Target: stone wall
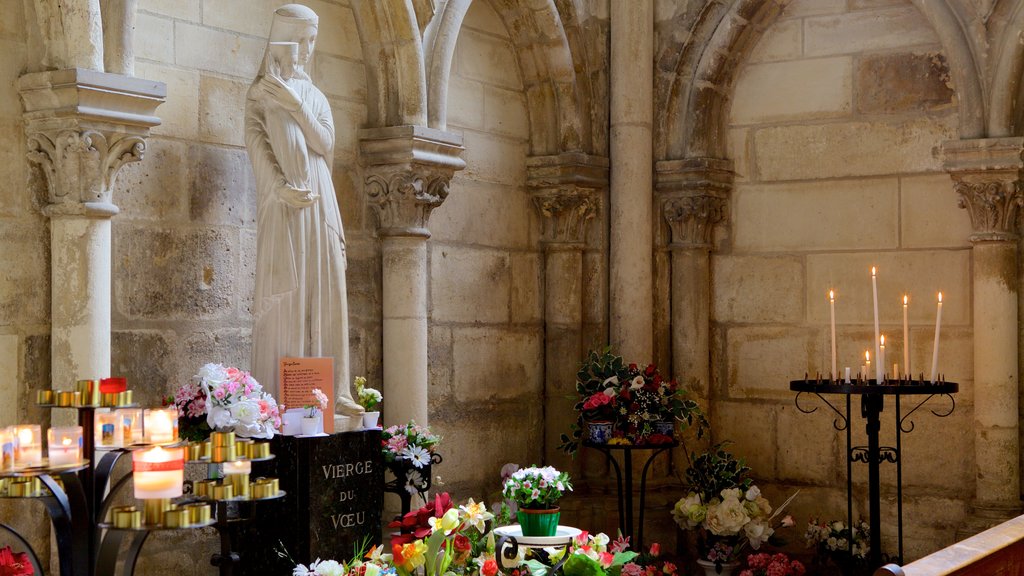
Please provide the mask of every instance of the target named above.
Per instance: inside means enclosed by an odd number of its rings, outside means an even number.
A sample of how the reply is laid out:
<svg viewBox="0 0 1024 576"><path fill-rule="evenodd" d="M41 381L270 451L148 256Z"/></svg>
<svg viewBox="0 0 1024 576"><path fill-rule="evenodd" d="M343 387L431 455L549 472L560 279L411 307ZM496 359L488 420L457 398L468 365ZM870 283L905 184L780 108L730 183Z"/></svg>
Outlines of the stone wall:
<svg viewBox="0 0 1024 576"><path fill-rule="evenodd" d="M474 2L466 15L456 48L448 96L448 130L463 135L467 167L453 178L449 197L430 219L430 410L432 427L445 437L442 451L446 461L437 469L454 495L492 500L500 488L500 467L508 461L522 465L539 464L542 456L544 347L542 283L543 257L539 250L539 223L525 188L527 154L531 120L516 55L503 22L488 2Z"/></svg>
<svg viewBox="0 0 1024 576"><path fill-rule="evenodd" d="M903 371L902 295L910 294L911 367L914 374L930 372L937 290L944 293L940 372L961 385L953 415L941 420L926 409L943 411L949 404L933 399L913 417L915 431L903 436L905 547L911 558L952 542L973 491L973 448L970 224L934 151L945 140L957 138L957 107L944 54L928 23L909 1L853 3L797 0L770 27L738 73L730 115L729 143L737 177L730 207L730 227L712 258L713 427L716 439L735 439L734 451L745 456L759 478L773 482L777 500L798 486L804 491L792 509L801 524L811 515L845 518L845 434L832 429L833 413L815 398L807 401L820 410L808 415L795 410L789 380L831 370L828 289L835 288L839 367L859 368L873 337L870 266L877 266L881 330L887 341L887 373L896 362ZM895 551L895 467L883 464L883 545ZM866 466L854 465L855 514L866 514ZM882 445L895 445L892 400L882 414ZM852 421L855 445L867 443L855 401Z"/></svg>

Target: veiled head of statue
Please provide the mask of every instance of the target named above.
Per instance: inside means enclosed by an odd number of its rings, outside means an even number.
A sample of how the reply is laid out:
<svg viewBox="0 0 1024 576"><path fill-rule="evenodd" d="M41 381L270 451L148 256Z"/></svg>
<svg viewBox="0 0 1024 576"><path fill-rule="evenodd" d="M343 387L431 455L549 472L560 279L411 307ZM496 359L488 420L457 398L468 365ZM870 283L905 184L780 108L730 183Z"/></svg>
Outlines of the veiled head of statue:
<svg viewBox="0 0 1024 576"><path fill-rule="evenodd" d="M298 62L299 66L305 66L313 52L318 28L318 15L308 7L298 4L287 4L275 10L269 38L269 42L296 42L299 46Z"/></svg>

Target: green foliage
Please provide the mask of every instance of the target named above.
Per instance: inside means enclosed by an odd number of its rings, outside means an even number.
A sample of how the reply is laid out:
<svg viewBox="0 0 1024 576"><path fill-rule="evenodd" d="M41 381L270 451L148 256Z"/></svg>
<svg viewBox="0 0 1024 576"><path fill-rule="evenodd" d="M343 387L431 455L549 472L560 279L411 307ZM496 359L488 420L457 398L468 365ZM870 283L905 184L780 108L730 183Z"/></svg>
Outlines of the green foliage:
<svg viewBox="0 0 1024 576"><path fill-rule="evenodd" d="M706 452L700 455L692 454L690 467L686 470L687 481L694 491L700 494L703 502L709 502L711 498L718 497L722 490L739 487L745 492L752 483L752 479L748 477L751 469L744 465L743 459L738 459L725 450L726 441L713 446Z"/></svg>
<svg viewBox="0 0 1024 576"><path fill-rule="evenodd" d="M598 562L583 554L571 554L563 565L562 569L565 576L606 576L606 573Z"/></svg>

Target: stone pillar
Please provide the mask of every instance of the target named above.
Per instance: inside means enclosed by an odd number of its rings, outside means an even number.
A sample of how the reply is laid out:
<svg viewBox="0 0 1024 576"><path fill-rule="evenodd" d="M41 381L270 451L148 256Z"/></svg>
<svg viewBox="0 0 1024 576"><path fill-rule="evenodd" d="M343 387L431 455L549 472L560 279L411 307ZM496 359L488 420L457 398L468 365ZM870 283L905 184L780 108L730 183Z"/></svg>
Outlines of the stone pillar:
<svg viewBox="0 0 1024 576"><path fill-rule="evenodd" d="M428 266L426 242L430 235L427 225L431 211L447 198L451 176L466 165L459 155L464 150L460 135L420 126L396 126L359 131L360 151L364 172L365 190L377 218L381 242L383 297L383 396L399 401L388 402L385 415L388 424L404 423L413 420L422 425L428 424L428 321Z"/></svg>
<svg viewBox="0 0 1024 576"><path fill-rule="evenodd" d="M948 142L944 144L945 166L952 178L960 207L968 211L972 222L973 296L975 455L977 469L975 498L965 531L976 532L1020 514L1020 473L1021 467L1019 414L1019 391L1017 219L1019 208L1024 202L1021 186L1023 138L1006 138Z"/></svg>
<svg viewBox="0 0 1024 576"><path fill-rule="evenodd" d="M566 468L570 466L570 458L557 449L561 434L567 433L574 413L572 396L578 365L586 352L583 340L584 308L583 294L585 281L583 255L593 220L599 213L603 191L607 187L608 159L579 153L568 153L560 155L529 158L527 164L528 177L527 184L531 191L533 203L542 218L542 242L545 254L544 298L545 340L545 463Z"/></svg>
<svg viewBox="0 0 1024 576"><path fill-rule="evenodd" d="M610 254L609 303L610 341L616 351L628 361L643 364L653 360L653 238L654 220L652 190L653 149L652 141L653 93L653 2L610 2L611 39L610 156L613 162L610 184Z"/></svg>
<svg viewBox="0 0 1024 576"><path fill-rule="evenodd" d="M48 204L43 211L51 218L51 330L52 383L65 389L77 379L92 379L110 376L111 306L111 217L119 212L112 200L112 188L118 172L125 163L142 160L149 129L161 122L153 113L167 95L164 83L82 69L70 69L23 75L17 82L24 106L29 159L43 167L48 187Z"/></svg>

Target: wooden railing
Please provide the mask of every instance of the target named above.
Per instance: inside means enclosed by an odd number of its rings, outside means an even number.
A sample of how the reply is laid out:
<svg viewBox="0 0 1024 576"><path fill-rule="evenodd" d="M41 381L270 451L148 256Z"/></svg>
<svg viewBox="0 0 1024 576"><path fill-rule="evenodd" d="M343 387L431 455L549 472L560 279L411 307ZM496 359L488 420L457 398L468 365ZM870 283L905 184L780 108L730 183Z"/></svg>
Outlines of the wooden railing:
<svg viewBox="0 0 1024 576"><path fill-rule="evenodd" d="M1020 516L983 532L901 567L894 564L889 564L875 571L874 576L1024 576L1024 516Z"/></svg>

